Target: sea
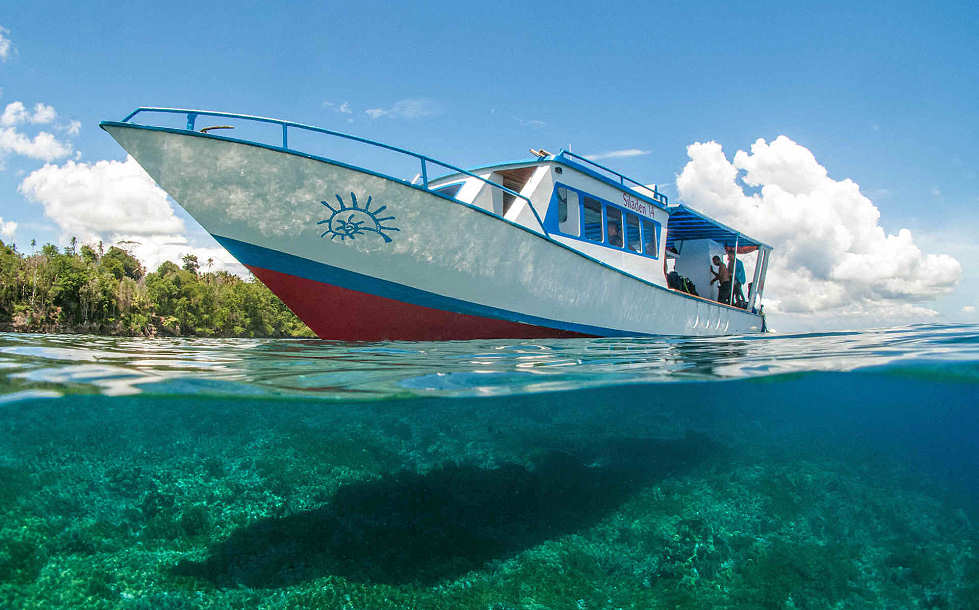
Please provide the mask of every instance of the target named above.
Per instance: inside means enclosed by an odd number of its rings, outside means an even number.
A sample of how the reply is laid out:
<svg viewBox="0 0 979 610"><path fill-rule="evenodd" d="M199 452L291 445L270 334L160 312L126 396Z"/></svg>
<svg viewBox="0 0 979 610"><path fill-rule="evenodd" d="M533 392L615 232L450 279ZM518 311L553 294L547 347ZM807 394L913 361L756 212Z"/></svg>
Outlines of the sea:
<svg viewBox="0 0 979 610"><path fill-rule="evenodd" d="M915 325L873 330L699 338L641 338L354 343L313 340L125 338L0 333L0 608L341 608L345 609L886 608L979 608L979 325Z"/></svg>

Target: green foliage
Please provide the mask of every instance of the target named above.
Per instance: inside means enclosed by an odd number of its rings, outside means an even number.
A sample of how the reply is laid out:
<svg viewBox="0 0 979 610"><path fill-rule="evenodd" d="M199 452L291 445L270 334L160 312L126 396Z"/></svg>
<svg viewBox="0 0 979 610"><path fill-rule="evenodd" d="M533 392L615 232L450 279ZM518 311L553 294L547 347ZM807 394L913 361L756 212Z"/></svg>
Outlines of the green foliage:
<svg viewBox="0 0 979 610"><path fill-rule="evenodd" d="M107 269L112 269L113 274L117 279L121 279L123 275L135 280L141 279L145 273L143 266L137 259L127 252L113 245L101 259L100 265Z"/></svg>
<svg viewBox="0 0 979 610"><path fill-rule="evenodd" d="M183 269L192 273L197 274L199 270L199 263L198 259L196 255L188 254L181 258L184 264Z"/></svg>
<svg viewBox="0 0 979 610"><path fill-rule="evenodd" d="M183 336L312 337L313 333L266 287L258 281L243 279L223 271L201 273L197 257L190 253L182 258L183 267L168 261L149 274L139 260L122 248L113 246L103 253L102 243L96 247L74 243L62 252L49 243L31 255L22 254L0 241L0 329L29 332L85 332L101 334L140 336L169 335Z"/></svg>

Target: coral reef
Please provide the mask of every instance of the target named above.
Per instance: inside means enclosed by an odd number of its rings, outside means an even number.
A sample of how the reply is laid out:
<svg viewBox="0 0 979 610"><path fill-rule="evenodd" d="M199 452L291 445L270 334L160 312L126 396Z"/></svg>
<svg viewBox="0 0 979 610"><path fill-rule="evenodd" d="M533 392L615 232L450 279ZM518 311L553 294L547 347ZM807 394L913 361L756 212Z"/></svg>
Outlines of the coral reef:
<svg viewBox="0 0 979 610"><path fill-rule="evenodd" d="M547 394L493 399L408 400L352 403L300 400L230 400L143 396L78 396L15 403L0 419L0 607L184 608L260 607L265 608L687 608L976 607L979 603L976 509L890 455L849 439L812 438L798 422L758 410L754 420L692 402L659 404L656 398L615 387L598 393Z"/></svg>

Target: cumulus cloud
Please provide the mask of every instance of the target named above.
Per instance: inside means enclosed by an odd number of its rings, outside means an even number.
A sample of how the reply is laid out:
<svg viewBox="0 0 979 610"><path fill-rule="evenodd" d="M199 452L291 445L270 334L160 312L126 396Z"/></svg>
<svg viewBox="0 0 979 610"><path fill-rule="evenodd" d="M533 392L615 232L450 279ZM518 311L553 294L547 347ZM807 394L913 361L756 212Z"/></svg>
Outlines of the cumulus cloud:
<svg viewBox="0 0 979 610"><path fill-rule="evenodd" d="M411 119L422 118L439 114L441 111L440 105L432 100L423 98L413 98L396 101L390 108L374 108L365 110L365 112L371 119L375 119L383 117L392 118Z"/></svg>
<svg viewBox="0 0 979 610"><path fill-rule="evenodd" d="M19 130L18 126L26 124L45 124L53 122L58 114L52 106L39 102L30 111L21 101L15 101L6 105L0 117L0 153L12 153L49 162L68 156L72 151L71 145L58 139L51 133L42 131L31 137Z"/></svg>
<svg viewBox="0 0 979 610"><path fill-rule="evenodd" d="M21 182L19 189L29 200L39 203L47 216L59 226L63 242L75 236L84 243L103 242L109 244L121 244L153 269L165 260L179 261L182 255L193 252L202 262L211 257L218 262L218 269L223 268L243 274L244 270L228 253L217 245L201 247L192 246L186 237L184 221L177 217L165 192L156 185L135 160L130 157L125 162L101 161L94 163L67 162L62 165L48 164L30 174Z"/></svg>
<svg viewBox="0 0 979 610"><path fill-rule="evenodd" d="M770 143L760 138L751 147L751 152L738 151L730 162L717 142L697 143L688 146L689 161L676 181L682 201L776 248L769 269L766 298L768 309L786 313L894 317L920 317L936 313L917 304L953 290L962 273L960 262L945 254L923 253L915 243L908 228L888 235L879 224L880 212L851 179L833 180L808 149L781 135ZM746 194L744 186L758 192Z"/></svg>
<svg viewBox="0 0 979 610"><path fill-rule="evenodd" d="M92 164L69 161L62 165L48 164L27 176L20 185L19 190L31 200L41 203L47 216L53 219L64 232L78 237L84 241L95 239L107 232L135 235L182 233L185 225L175 215L165 194L131 157L124 162L102 161Z"/></svg>
<svg viewBox="0 0 979 610"><path fill-rule="evenodd" d="M59 140L51 133L43 131L31 138L12 127L0 128L0 152L14 153L32 158L49 162L68 156L73 151L70 144Z"/></svg>
<svg viewBox="0 0 979 610"><path fill-rule="evenodd" d="M8 127L25 123L42 124L51 123L57 117L57 113L52 106L40 102L35 104L33 112L29 111L21 101L15 101L7 104L0 118L0 126Z"/></svg>
<svg viewBox="0 0 979 610"><path fill-rule="evenodd" d="M34 108L34 112L30 119L32 123L43 124L52 122L56 118L57 114L55 110L52 106L41 103L37 103Z"/></svg>
<svg viewBox="0 0 979 610"><path fill-rule="evenodd" d="M5 61L14 54L14 46L9 37L9 30L0 25L0 61Z"/></svg>
<svg viewBox="0 0 979 610"><path fill-rule="evenodd" d="M652 151L637 149L626 149L610 151L592 155L584 155L587 159L595 161L604 159L625 158L649 155Z"/></svg>
<svg viewBox="0 0 979 610"><path fill-rule="evenodd" d="M29 115L23 103L19 101L17 101L7 104L2 115L0 115L0 125L5 126L11 126L23 123L27 121Z"/></svg>
<svg viewBox="0 0 979 610"><path fill-rule="evenodd" d="M0 236L8 240L12 239L17 228L17 223L13 221L4 221L2 217L0 217Z"/></svg>

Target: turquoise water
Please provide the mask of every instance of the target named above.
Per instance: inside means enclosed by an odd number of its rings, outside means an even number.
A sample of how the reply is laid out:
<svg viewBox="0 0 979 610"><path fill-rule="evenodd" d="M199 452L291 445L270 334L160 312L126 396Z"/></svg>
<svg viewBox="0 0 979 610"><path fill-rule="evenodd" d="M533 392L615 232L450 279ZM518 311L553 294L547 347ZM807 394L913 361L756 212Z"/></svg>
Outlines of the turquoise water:
<svg viewBox="0 0 979 610"><path fill-rule="evenodd" d="M349 344L299 340L130 339L81 336L0 334L0 607L211 608L780 608L979 608L979 327L930 325L857 332L694 339L620 339Z"/></svg>

